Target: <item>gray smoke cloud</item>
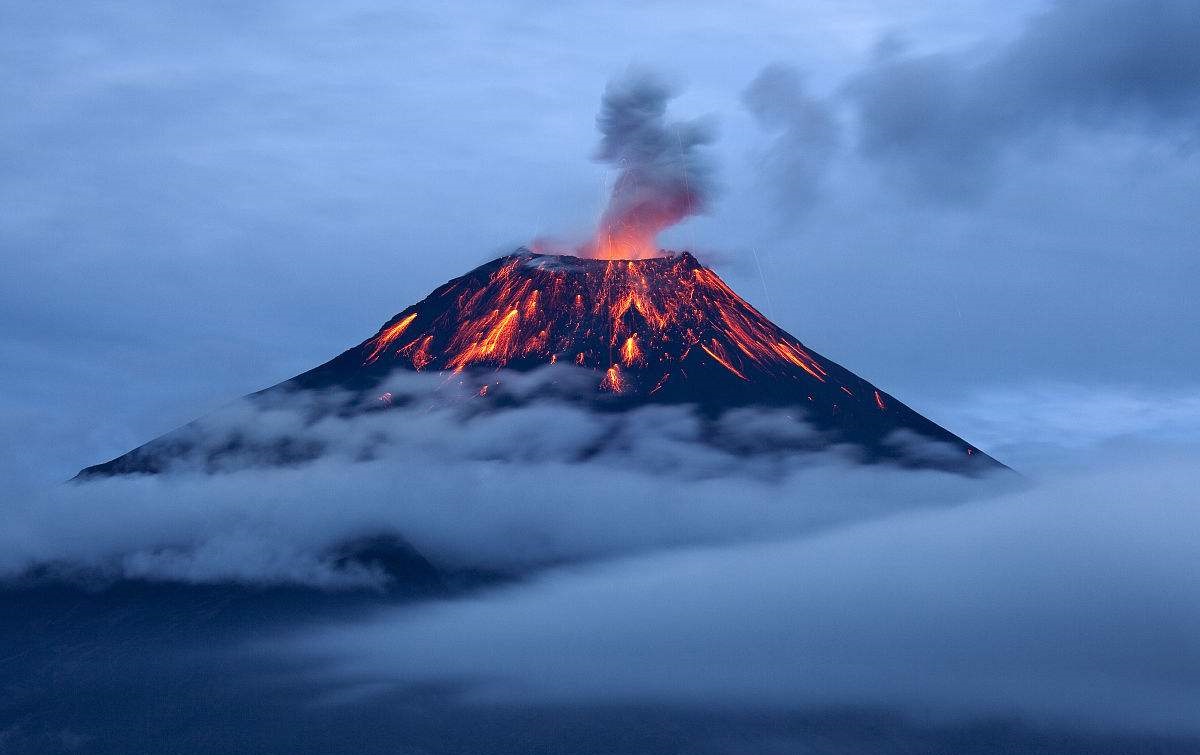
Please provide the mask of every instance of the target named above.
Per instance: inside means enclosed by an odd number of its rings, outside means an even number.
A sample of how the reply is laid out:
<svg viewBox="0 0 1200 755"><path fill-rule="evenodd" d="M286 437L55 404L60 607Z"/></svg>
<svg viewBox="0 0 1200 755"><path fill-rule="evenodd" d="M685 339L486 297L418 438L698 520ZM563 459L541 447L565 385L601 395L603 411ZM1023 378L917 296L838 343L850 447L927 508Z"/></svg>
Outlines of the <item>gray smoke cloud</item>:
<svg viewBox="0 0 1200 755"><path fill-rule="evenodd" d="M712 166L701 148L714 139L713 125L700 120L668 122L666 118L667 104L678 91L657 75L642 71L635 71L609 83L603 96L597 122L602 137L595 158L618 170L608 205L601 219L598 236L590 252L598 256L637 258L656 255L655 238L660 231L706 209L712 192Z"/></svg>
<svg viewBox="0 0 1200 755"><path fill-rule="evenodd" d="M990 187L1003 156L1014 144L1043 135L1047 146L1057 142L1061 133L1072 128L1127 130L1174 135L1182 145L1194 148L1200 124L1200 14L1194 0L1061 0L1031 20L1017 38L986 53L905 54L902 45L884 44L875 62L851 80L845 90L859 123L859 152L930 196L958 203L978 198Z"/></svg>
<svg viewBox="0 0 1200 755"><path fill-rule="evenodd" d="M756 155L758 166L786 220L792 221L810 209L821 196L822 182L832 160L840 138L840 130L832 105L807 93L803 75L797 68L783 64L773 64L763 69L742 94L742 102L763 130L773 135L771 144Z"/></svg>

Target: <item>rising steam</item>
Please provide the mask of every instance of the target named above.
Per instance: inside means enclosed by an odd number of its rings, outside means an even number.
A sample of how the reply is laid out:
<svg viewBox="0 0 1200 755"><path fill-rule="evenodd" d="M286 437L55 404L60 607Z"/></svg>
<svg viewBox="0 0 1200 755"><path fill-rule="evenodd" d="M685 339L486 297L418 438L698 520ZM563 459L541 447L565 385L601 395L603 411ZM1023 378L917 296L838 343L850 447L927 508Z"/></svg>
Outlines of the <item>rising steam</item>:
<svg viewBox="0 0 1200 755"><path fill-rule="evenodd" d="M636 259L659 255L654 240L660 231L704 210L710 194L711 167L699 148L713 140L712 127L701 121L666 122L665 117L667 104L677 91L653 74L638 72L610 82L603 96L597 122L602 138L595 158L619 169L608 205L601 219L596 238L583 250L588 257Z"/></svg>

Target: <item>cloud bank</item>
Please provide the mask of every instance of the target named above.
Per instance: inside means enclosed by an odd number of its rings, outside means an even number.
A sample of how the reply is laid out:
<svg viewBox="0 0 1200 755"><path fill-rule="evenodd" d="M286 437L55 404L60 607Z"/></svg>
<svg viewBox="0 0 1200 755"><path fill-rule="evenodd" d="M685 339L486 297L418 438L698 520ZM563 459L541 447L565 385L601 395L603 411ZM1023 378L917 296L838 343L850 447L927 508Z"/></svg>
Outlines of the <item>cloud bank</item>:
<svg viewBox="0 0 1200 755"><path fill-rule="evenodd" d="M644 704L726 709L886 708L921 718L1008 717L1085 729L1200 734L1195 712L1200 704L1200 560L1191 535L1200 524L1196 501L1200 473L1187 457L1096 471L961 507L911 511L822 533L784 536L778 541L658 553L597 566L559 571L527 584L464 600L383 613L372 620L307 632L293 641L290 652L327 662L324 673L347 682L388 682L398 687L449 683L473 703Z"/></svg>
<svg viewBox="0 0 1200 755"><path fill-rule="evenodd" d="M859 466L852 452L835 448L814 454L815 432L789 412L745 409L706 421L686 407L651 407L627 413L597 413L548 399L505 411L479 413L480 402L417 401L430 376L406 375L390 384L392 400L412 403L358 416L330 411L341 399L331 395L258 403L240 402L190 427L191 454L162 474L95 479L30 494L10 508L0 540L0 577L17 578L36 567L62 573L204 582L354 587L382 585L387 576L343 560L345 543L381 536L398 537L442 569L513 572L688 544L762 539L818 529L914 507L949 505L1016 481L979 481L942 473ZM499 380L514 397L541 384L535 375ZM317 455L287 466L261 467L263 460L279 461L281 448Z"/></svg>

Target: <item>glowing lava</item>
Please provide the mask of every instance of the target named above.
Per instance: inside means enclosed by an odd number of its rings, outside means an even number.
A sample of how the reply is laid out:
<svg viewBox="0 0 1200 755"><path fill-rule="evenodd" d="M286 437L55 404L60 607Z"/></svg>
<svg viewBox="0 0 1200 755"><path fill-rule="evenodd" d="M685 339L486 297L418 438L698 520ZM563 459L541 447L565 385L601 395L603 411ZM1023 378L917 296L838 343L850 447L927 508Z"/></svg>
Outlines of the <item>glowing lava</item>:
<svg viewBox="0 0 1200 755"><path fill-rule="evenodd" d="M710 364L738 381L748 382L765 375L825 384L829 369L797 340L782 331L687 253L642 259L602 260L522 253L498 261L443 286L424 302L402 313L364 345L364 366L387 358L409 369L461 372L469 368L531 367L562 362L596 370L600 389L616 393L656 393L671 381L687 381L687 374ZM841 390L854 396L843 384Z"/></svg>
<svg viewBox="0 0 1200 755"><path fill-rule="evenodd" d="M668 217L604 218L594 240L580 251L586 257L608 260L638 260L666 256L656 245L657 234L664 228L675 223L678 218Z"/></svg>
<svg viewBox="0 0 1200 755"><path fill-rule="evenodd" d="M414 312L399 321L383 330L373 341L375 346L365 363L369 364L377 359L382 352L397 338L403 333L416 317L418 313Z"/></svg>

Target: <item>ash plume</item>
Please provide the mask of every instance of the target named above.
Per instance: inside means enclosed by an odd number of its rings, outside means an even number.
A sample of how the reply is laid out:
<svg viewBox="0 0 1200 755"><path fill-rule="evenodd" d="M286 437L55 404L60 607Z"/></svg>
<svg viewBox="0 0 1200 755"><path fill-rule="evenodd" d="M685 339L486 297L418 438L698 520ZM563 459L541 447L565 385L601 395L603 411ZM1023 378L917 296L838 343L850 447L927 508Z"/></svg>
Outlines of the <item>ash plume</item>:
<svg viewBox="0 0 1200 755"><path fill-rule="evenodd" d="M608 258L639 258L656 255L655 238L662 230L704 210L710 197L712 168L707 157L700 148L714 140L711 124L699 120L671 122L666 121L667 102L678 93L667 83L649 72L633 72L609 83L603 96L597 124L602 136L595 158L620 170L595 239L585 252L592 256Z"/></svg>
<svg viewBox="0 0 1200 755"><path fill-rule="evenodd" d="M1193 152L1200 123L1200 14L1194 0L1093 0L1089 2L1055 2L1031 18L1020 35L988 54L912 53L892 40L882 45L875 61L848 82L844 90L856 114L859 152L931 198L956 205L982 200L999 180L1005 155L1018 145L1032 141L1039 134L1069 133L1072 128L1170 138L1186 153ZM1056 136L1048 144L1067 143Z"/></svg>
<svg viewBox="0 0 1200 755"><path fill-rule="evenodd" d="M782 64L773 64L764 68L743 93L742 102L762 129L773 136L772 144L758 155L759 169L772 191L781 214L789 220L793 220L813 207L820 198L823 179L828 170L840 138L840 128L830 104L810 94L807 90L803 74L796 68Z"/></svg>

